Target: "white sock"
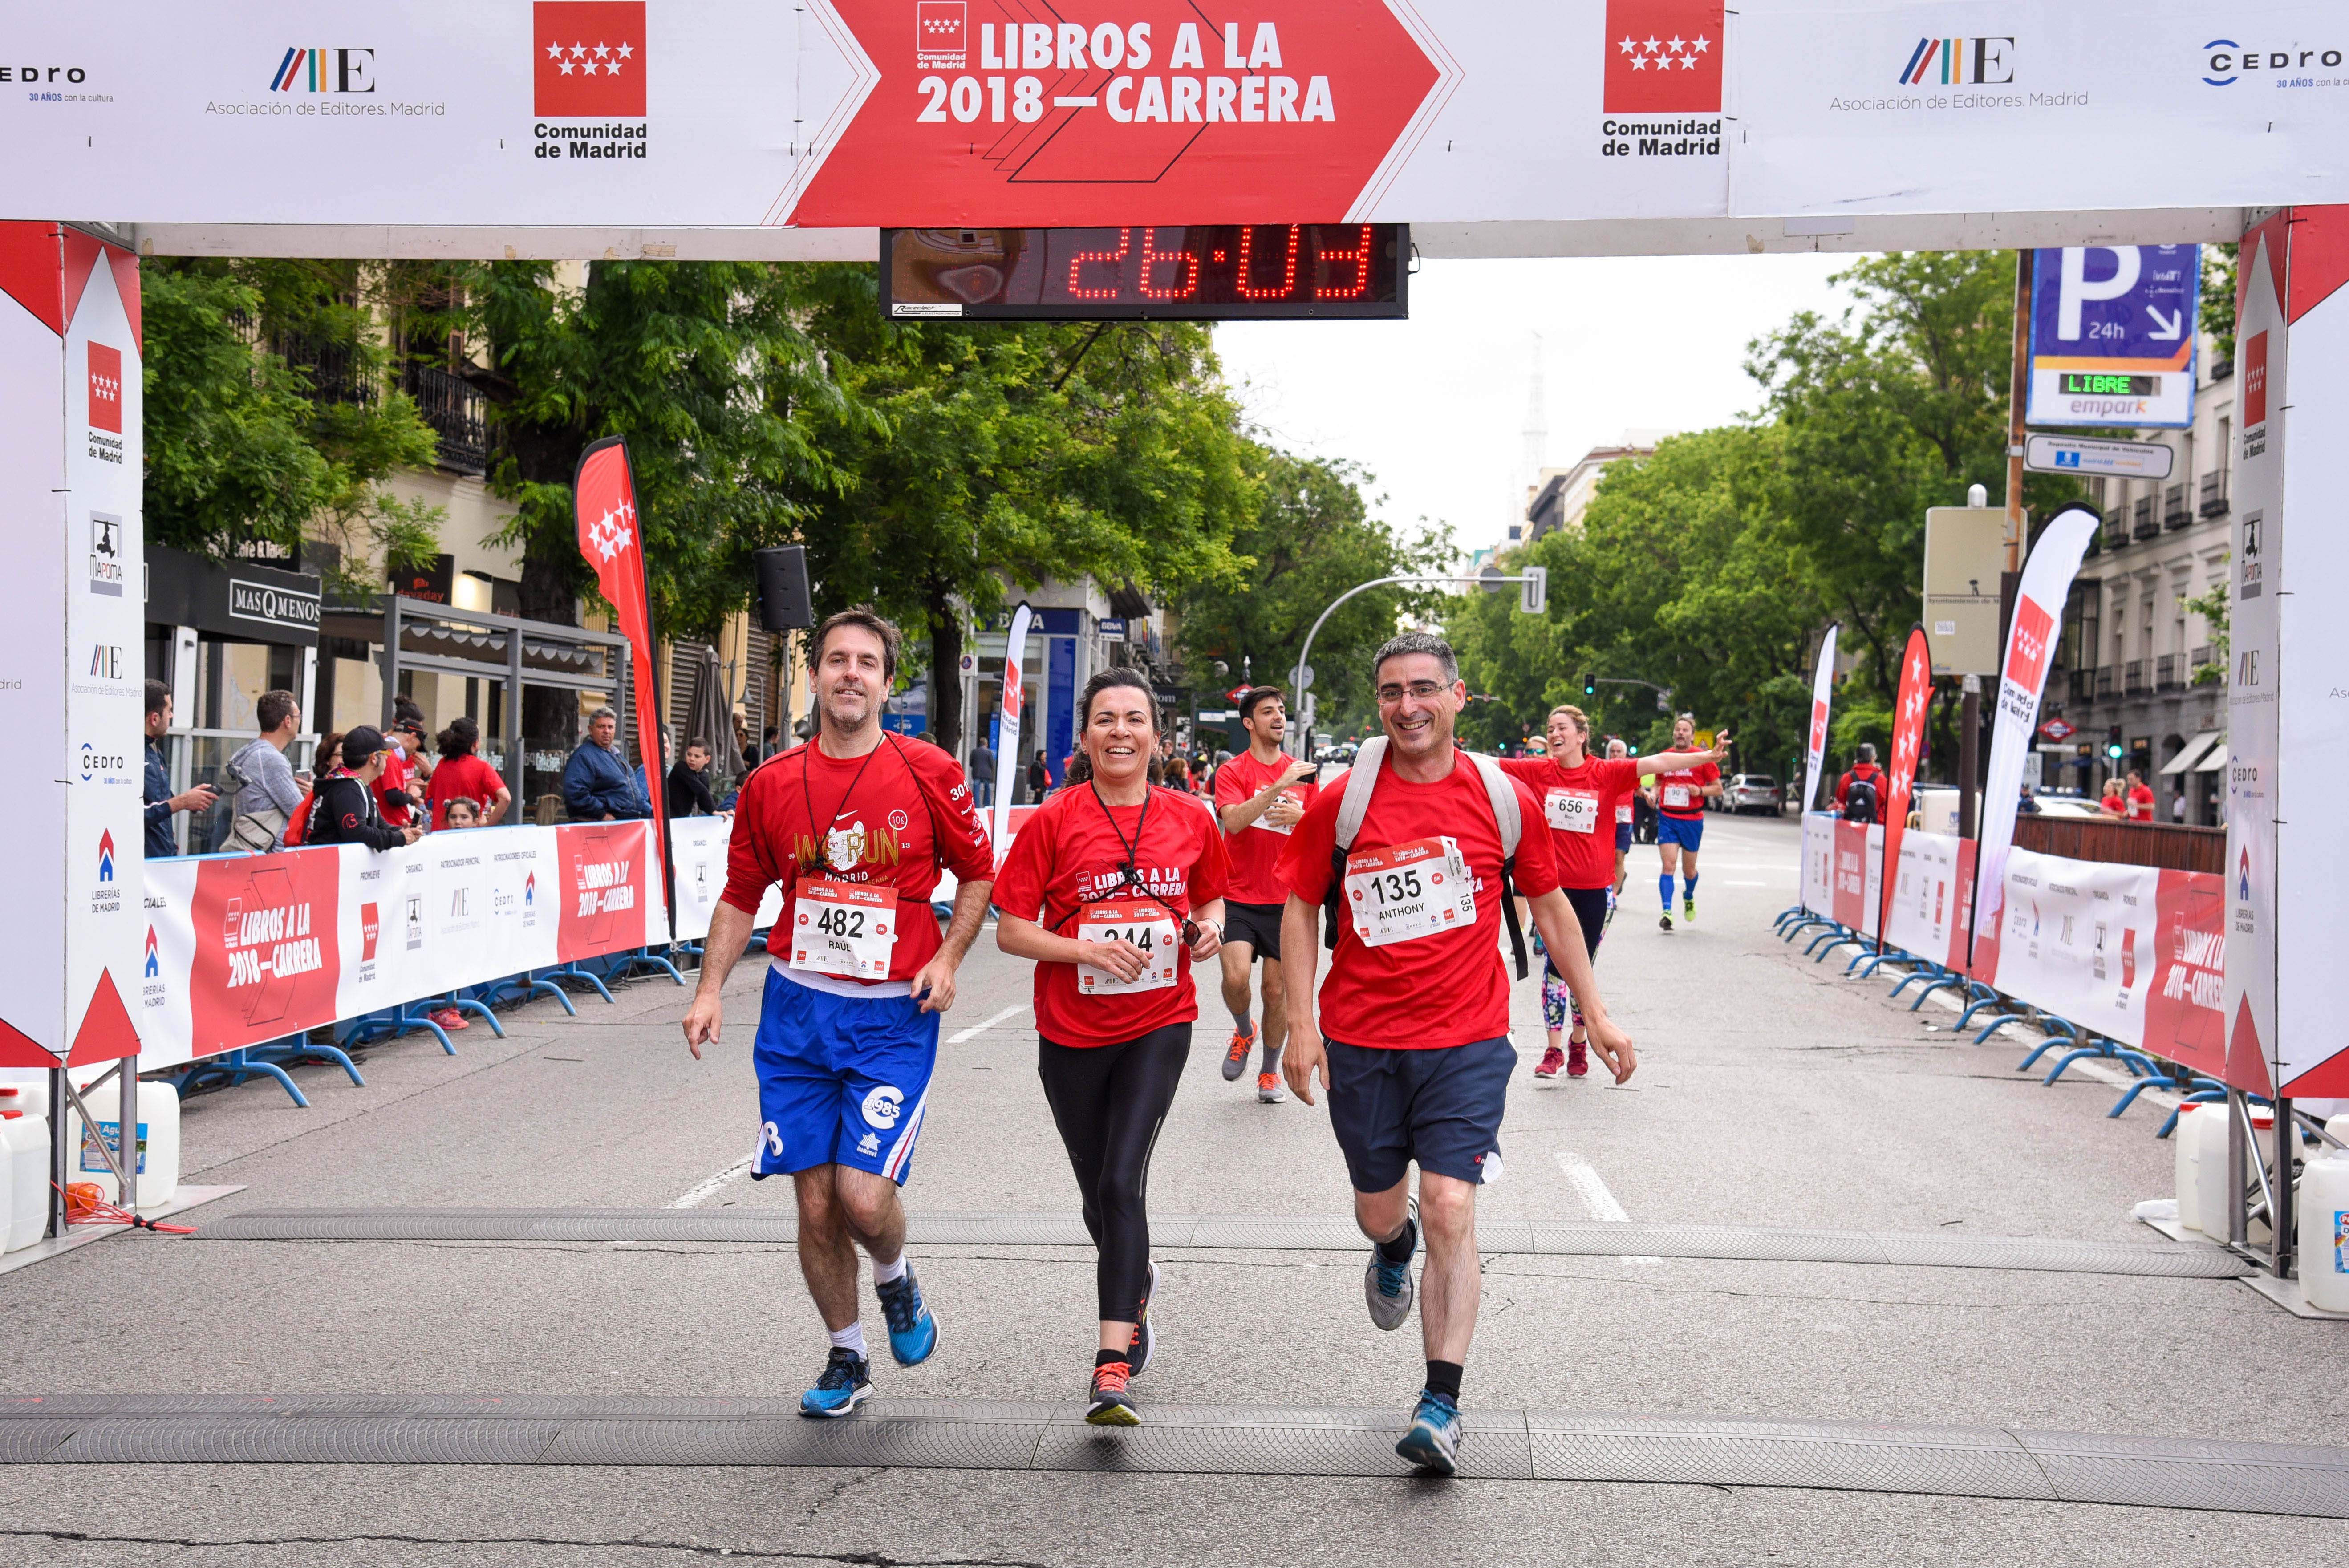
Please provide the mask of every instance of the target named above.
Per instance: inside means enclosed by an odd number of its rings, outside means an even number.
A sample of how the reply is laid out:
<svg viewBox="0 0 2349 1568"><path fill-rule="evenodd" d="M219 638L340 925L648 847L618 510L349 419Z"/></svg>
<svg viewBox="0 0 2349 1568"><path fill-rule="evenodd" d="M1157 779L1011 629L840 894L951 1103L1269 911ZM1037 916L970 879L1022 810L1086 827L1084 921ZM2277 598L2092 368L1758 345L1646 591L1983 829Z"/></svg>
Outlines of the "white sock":
<svg viewBox="0 0 2349 1568"><path fill-rule="evenodd" d="M903 1277L906 1272L906 1262L902 1251L896 1258L885 1264L875 1260L873 1265L874 1279L876 1285L893 1282Z"/></svg>
<svg viewBox="0 0 2349 1568"><path fill-rule="evenodd" d="M869 1354L860 1321L843 1330L830 1331L831 1345L835 1348L849 1350L860 1359L869 1359Z"/></svg>
<svg viewBox="0 0 2349 1568"><path fill-rule="evenodd" d="M1231 1009L1237 1031L1243 1035L1251 1034L1254 1028L1252 1009Z"/></svg>

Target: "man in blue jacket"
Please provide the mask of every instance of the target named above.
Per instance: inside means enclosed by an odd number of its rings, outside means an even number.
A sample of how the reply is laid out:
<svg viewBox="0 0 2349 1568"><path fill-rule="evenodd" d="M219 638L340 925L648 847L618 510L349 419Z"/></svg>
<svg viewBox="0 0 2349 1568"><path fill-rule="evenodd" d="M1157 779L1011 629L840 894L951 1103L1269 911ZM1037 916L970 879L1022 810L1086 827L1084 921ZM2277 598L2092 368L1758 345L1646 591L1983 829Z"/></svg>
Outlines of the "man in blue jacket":
<svg viewBox="0 0 2349 1568"><path fill-rule="evenodd" d="M567 812L574 820L587 821L644 819L649 816L649 810L618 747L616 719L611 707L599 711L591 721L588 738L578 746L565 764L562 790Z"/></svg>

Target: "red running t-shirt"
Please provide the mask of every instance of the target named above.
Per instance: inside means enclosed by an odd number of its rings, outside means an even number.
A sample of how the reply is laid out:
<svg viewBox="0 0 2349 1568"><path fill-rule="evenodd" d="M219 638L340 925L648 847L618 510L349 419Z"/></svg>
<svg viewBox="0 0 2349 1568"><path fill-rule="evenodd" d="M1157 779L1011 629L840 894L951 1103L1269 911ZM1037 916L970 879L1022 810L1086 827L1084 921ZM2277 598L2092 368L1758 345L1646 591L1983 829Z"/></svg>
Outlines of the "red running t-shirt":
<svg viewBox="0 0 2349 1568"><path fill-rule="evenodd" d="M2150 786L2139 785L2127 791L2127 819L2131 821L2152 822L2155 817L2156 795Z"/></svg>
<svg viewBox="0 0 2349 1568"><path fill-rule="evenodd" d="M1638 786L1636 764L1632 758L1602 759L1587 757L1580 764L1569 769L1551 758L1503 759L1499 766L1526 787L1541 805L1541 817L1550 827L1560 886L1579 891L1609 888L1614 881L1614 831L1618 810Z"/></svg>
<svg viewBox="0 0 2349 1568"><path fill-rule="evenodd" d="M1056 935L1082 936L1081 906L1092 904L1148 905L1121 874L1132 845L1135 875L1171 915L1179 947L1174 985L1105 995L1085 995L1082 977L1102 974L1072 963L1045 962L1036 965L1033 995L1040 1033L1056 1045L1087 1047L1119 1044L1198 1016L1188 948L1179 943L1180 923L1200 905L1226 896L1230 868L1222 831L1203 801L1175 790L1154 787L1144 805L1105 807L1091 787L1081 785L1057 791L1037 809L1016 837L996 880L992 902L1007 914L1033 920Z"/></svg>
<svg viewBox="0 0 2349 1568"><path fill-rule="evenodd" d="M417 770L412 757L398 745L388 748L382 769L374 786L381 817L388 826L402 827L412 823L411 799L406 789Z"/></svg>
<svg viewBox="0 0 2349 1568"><path fill-rule="evenodd" d="M1703 810L1703 789L1722 778L1718 768L1700 748L1682 753L1676 748L1664 756L1686 755L1693 758L1691 766L1657 773L1658 806L1663 815L1684 819L1701 818Z"/></svg>
<svg viewBox="0 0 2349 1568"><path fill-rule="evenodd" d="M1240 830L1225 834L1232 868L1228 900L1253 904L1283 904L1288 895L1277 872L1279 857L1294 830L1272 828L1266 814ZM1283 752L1272 765L1261 764L1251 752L1239 754L1217 770L1215 776L1215 804L1217 810L1247 801L1298 761ZM1318 786L1310 776L1282 791L1308 809L1318 794Z"/></svg>
<svg viewBox="0 0 2349 1568"><path fill-rule="evenodd" d="M942 943L936 921L915 913L936 891L942 863L964 882L986 882L993 875L993 852L986 828L974 814L961 769L945 750L926 742L905 743L885 734L878 748L863 757L835 759L810 741L766 760L744 782L730 835L724 903L754 916L767 885L781 884L786 921L790 920L793 889L802 876L892 887L904 914L886 979L867 981L794 971L792 977L823 990L904 985L936 954Z"/></svg>
<svg viewBox="0 0 2349 1568"><path fill-rule="evenodd" d="M428 784L428 799L433 829L444 829L447 825L445 807L452 799L472 799L484 819L504 782L497 771L477 754L470 753L453 758L443 758Z"/></svg>
<svg viewBox="0 0 2349 1568"><path fill-rule="evenodd" d="M1457 841L1473 881L1476 908L1473 925L1375 948L1361 944L1350 921L1343 922L1319 995L1322 1031L1329 1037L1354 1046L1412 1049L1441 1048L1508 1035L1510 976L1501 947L1500 875L1504 860L1499 831L1482 779L1473 764L1461 756L1447 777L1433 784L1410 784L1387 769L1380 778L1352 852L1450 836ZM1278 869L1287 890L1319 905L1330 884L1336 820L1344 791L1342 779L1330 781L1292 835ZM1522 895L1537 897L1560 886L1550 834L1536 830L1543 820L1541 804L1520 784L1516 785L1524 830L1516 860L1516 887Z"/></svg>

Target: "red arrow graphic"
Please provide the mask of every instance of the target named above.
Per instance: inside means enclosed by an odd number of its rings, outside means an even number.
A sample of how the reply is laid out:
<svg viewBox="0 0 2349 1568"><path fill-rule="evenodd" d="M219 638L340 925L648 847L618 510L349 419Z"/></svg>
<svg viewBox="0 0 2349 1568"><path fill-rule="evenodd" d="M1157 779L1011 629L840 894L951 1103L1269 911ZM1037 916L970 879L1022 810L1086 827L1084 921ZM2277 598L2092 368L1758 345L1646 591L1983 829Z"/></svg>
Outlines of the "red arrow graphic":
<svg viewBox="0 0 2349 1568"><path fill-rule="evenodd" d="M862 88L871 80L785 221L805 226L916 225L1071 226L1131 222L1139 213L1167 223L1346 221L1384 165L1423 132L1458 71L1420 19L1398 15L1407 0L1273 0L1236 17L1167 0L1109 0L1083 10L1010 0L813 0Z"/></svg>

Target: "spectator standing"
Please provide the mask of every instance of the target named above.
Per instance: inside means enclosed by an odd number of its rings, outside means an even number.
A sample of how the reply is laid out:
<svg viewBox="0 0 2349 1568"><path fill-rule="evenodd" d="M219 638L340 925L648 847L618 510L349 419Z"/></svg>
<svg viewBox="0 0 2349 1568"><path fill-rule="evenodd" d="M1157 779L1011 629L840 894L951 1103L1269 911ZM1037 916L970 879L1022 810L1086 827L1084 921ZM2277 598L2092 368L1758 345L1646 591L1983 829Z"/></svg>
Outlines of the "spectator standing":
<svg viewBox="0 0 2349 1568"><path fill-rule="evenodd" d="M380 851L415 842L422 830L418 825L392 826L382 819L377 789L390 750L384 736L375 727L361 726L344 738L340 767L318 783L305 837L312 844L355 843Z"/></svg>
<svg viewBox="0 0 2349 1568"><path fill-rule="evenodd" d="M573 820L585 821L641 820L650 813L618 748L616 716L609 707L593 716L587 738L579 744L567 761L563 774L563 798Z"/></svg>
<svg viewBox="0 0 2349 1568"><path fill-rule="evenodd" d="M2127 775L2128 783L2126 810L2127 820L2134 823L2152 824L2156 819L2156 795L2138 770L2131 769Z"/></svg>
<svg viewBox="0 0 2349 1568"><path fill-rule="evenodd" d="M2185 823L2188 812L2188 806L2185 795L2182 790L2172 797L2170 811L2171 820L2173 823L2181 825Z"/></svg>
<svg viewBox="0 0 2349 1568"><path fill-rule="evenodd" d="M1876 749L1872 744L1863 743L1857 747L1854 766L1840 777L1834 794L1839 811L1847 820L1873 823L1878 817L1885 787L1882 772L1876 763ZM1859 798L1856 803L1853 798L1856 792Z"/></svg>
<svg viewBox="0 0 2349 1568"><path fill-rule="evenodd" d="M983 734L969 752L970 779L975 807L981 810L990 809L993 803L995 779L999 764L997 756Z"/></svg>
<svg viewBox="0 0 2349 1568"><path fill-rule="evenodd" d="M429 825L435 828L453 826L447 813L451 803L461 800L471 804L475 821L465 825L493 825L501 820L511 804L512 795L498 772L479 755L480 736L477 722L468 716L458 716L438 738L440 758L429 784Z"/></svg>
<svg viewBox="0 0 2349 1568"><path fill-rule="evenodd" d="M215 790L202 784L173 795L171 790L160 741L171 727L173 700L169 688L160 681L151 679L145 681L145 748L143 787L144 812L144 852L148 859L170 858L180 853L171 819L181 811L210 810L216 800Z"/></svg>
<svg viewBox="0 0 2349 1568"><path fill-rule="evenodd" d="M307 837L307 823L316 805L317 787L340 768L340 747L344 738L342 732L328 732L320 741L314 754L309 783L285 830L283 841L287 848L299 847L312 841Z"/></svg>
<svg viewBox="0 0 2349 1568"><path fill-rule="evenodd" d="M695 740L688 742L682 758L667 774L664 805L667 815L672 820L680 816L716 816L719 810L709 784L709 769L713 757L707 744Z"/></svg>
<svg viewBox="0 0 2349 1568"><path fill-rule="evenodd" d="M1026 770L1026 780L1030 803L1040 802L1051 787L1050 769L1039 751L1032 756Z"/></svg>
<svg viewBox="0 0 2349 1568"><path fill-rule="evenodd" d="M303 796L285 752L300 729L301 712L292 692L270 689L256 700L256 717L262 734L230 758L222 775L231 790L231 821L222 848L260 853L284 847L285 830Z"/></svg>
<svg viewBox="0 0 2349 1568"><path fill-rule="evenodd" d="M429 766L419 766L422 748L423 727L421 708L409 698L396 698L394 724L387 738L388 752L383 770L373 787L383 820L391 826L406 826L417 820L429 773Z"/></svg>

